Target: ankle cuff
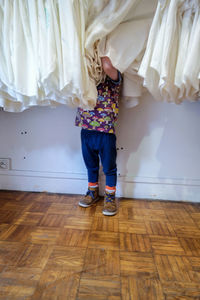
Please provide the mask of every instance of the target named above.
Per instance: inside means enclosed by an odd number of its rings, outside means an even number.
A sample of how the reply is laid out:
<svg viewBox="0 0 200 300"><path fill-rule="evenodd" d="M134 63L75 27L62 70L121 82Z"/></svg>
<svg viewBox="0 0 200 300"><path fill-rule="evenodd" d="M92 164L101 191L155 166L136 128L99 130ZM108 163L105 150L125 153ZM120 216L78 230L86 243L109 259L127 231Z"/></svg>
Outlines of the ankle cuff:
<svg viewBox="0 0 200 300"><path fill-rule="evenodd" d="M94 183L90 182L88 182L88 187L91 188L97 188L99 186L98 182Z"/></svg>
<svg viewBox="0 0 200 300"><path fill-rule="evenodd" d="M109 193L113 193L116 192L116 186L111 187L106 185L105 190L105 191Z"/></svg>

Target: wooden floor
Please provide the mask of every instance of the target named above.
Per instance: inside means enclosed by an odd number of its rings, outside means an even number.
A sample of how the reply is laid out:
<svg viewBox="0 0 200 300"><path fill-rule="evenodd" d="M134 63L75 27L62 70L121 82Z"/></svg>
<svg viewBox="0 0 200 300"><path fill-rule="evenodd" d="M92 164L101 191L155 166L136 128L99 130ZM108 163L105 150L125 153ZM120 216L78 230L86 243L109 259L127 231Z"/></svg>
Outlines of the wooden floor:
<svg viewBox="0 0 200 300"><path fill-rule="evenodd" d="M34 300L39 299L70 299L93 300L98 299L121 300L155 300L200 299L200 204L184 203L178 202L120 199L119 212L115 217L104 217L101 212L103 201L93 207L85 209L78 206L79 196L62 195L43 193L10 192L0 191L0 298L5 300L26 299Z"/></svg>

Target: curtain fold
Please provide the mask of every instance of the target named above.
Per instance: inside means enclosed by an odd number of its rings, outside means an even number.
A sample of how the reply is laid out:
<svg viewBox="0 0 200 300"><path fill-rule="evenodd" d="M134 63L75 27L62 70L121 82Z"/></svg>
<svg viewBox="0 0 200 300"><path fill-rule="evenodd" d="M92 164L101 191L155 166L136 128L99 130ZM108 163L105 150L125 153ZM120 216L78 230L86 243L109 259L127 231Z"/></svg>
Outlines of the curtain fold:
<svg viewBox="0 0 200 300"><path fill-rule="evenodd" d="M96 85L106 78L101 65L101 56L109 56L114 66L124 74L124 80L122 98L128 107L137 105L143 93L147 90L158 100L163 100L180 104L184 99L195 101L199 99L200 65L200 0L105 0L0 0L0 105L6 111L19 112L36 105L55 107L60 104L91 109L95 106L97 94Z"/></svg>
<svg viewBox="0 0 200 300"><path fill-rule="evenodd" d="M164 100L169 102L173 102L178 104L185 100L189 100L194 101L199 99L200 58L200 0L161 0L158 4L150 31L146 48L145 53L138 72L140 76L144 78L144 85L157 100Z"/></svg>

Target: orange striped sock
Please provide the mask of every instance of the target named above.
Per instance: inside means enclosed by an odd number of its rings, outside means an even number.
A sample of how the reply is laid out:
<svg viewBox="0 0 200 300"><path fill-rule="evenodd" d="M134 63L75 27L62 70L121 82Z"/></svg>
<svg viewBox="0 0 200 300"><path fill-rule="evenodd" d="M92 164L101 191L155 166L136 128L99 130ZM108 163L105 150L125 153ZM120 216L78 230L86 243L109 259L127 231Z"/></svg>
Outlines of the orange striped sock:
<svg viewBox="0 0 200 300"><path fill-rule="evenodd" d="M99 186L98 182L92 183L93 182L88 182L88 187L95 188L97 188Z"/></svg>
<svg viewBox="0 0 200 300"><path fill-rule="evenodd" d="M106 185L105 189L106 191L107 192L112 193L116 192L116 186L111 187Z"/></svg>

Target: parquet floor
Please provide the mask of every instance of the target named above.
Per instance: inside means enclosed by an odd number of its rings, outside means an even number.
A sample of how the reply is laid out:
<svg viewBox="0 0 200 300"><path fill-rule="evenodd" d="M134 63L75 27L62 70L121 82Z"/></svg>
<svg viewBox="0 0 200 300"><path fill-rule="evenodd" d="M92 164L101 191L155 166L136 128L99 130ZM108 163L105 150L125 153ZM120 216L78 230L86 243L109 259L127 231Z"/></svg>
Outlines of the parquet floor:
<svg viewBox="0 0 200 300"><path fill-rule="evenodd" d="M25 299L31 300L46 299L94 300L98 299L119 300L175 300L200 299L200 204L162 201L154 201L127 199L120 199L119 212L115 217L104 217L101 212L103 201L99 202L96 206L85 209L78 206L79 196L39 193L0 191L0 299L8 300Z"/></svg>

